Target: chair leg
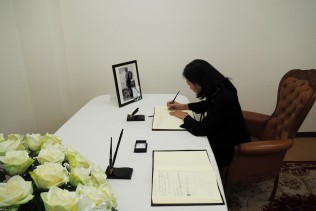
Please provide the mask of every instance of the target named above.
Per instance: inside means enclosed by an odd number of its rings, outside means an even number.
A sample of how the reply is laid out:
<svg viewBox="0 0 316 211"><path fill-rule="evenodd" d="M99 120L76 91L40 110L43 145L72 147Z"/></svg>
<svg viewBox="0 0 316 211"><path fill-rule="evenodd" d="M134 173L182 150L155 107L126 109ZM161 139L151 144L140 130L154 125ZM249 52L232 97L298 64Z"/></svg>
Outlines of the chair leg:
<svg viewBox="0 0 316 211"><path fill-rule="evenodd" d="M274 184L272 192L269 199L270 201L274 200L274 196L275 197L278 185L279 178L279 174L275 177L274 182Z"/></svg>

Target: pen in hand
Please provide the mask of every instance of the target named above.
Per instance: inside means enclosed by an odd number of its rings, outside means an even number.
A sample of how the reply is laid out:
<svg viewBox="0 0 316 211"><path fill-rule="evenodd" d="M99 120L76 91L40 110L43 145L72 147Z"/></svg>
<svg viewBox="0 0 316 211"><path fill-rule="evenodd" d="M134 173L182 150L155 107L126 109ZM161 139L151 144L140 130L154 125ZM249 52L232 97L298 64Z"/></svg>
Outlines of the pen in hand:
<svg viewBox="0 0 316 211"><path fill-rule="evenodd" d="M172 105L174 103L176 98L178 95L180 91L178 91L175 97L171 103Z"/></svg>

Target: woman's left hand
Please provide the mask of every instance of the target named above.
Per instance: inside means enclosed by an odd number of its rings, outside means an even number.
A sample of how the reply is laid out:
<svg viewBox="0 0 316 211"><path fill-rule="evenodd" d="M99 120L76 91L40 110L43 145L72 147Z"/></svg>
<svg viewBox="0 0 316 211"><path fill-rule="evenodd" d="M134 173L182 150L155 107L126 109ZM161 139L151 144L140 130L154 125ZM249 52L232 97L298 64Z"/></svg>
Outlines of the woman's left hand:
<svg viewBox="0 0 316 211"><path fill-rule="evenodd" d="M183 120L183 119L189 114L180 110L175 110L168 113L172 116L174 116L178 118Z"/></svg>

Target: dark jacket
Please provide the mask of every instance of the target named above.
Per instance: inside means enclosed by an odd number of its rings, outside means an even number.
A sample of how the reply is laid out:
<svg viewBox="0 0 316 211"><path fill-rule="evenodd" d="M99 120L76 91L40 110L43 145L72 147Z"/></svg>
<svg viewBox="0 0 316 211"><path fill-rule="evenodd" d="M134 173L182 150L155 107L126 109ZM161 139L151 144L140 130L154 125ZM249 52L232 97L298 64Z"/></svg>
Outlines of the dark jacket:
<svg viewBox="0 0 316 211"><path fill-rule="evenodd" d="M218 166L228 166L232 157L234 146L240 143L250 141L250 137L247 130L238 99L237 91L230 81L228 79L220 90L219 88L215 93L204 100L196 103L191 103L188 105L191 110L198 114L202 114L206 112L206 116L201 121L197 121L188 115L184 120L182 127L187 129L191 133L197 136L207 136L217 162Z"/></svg>

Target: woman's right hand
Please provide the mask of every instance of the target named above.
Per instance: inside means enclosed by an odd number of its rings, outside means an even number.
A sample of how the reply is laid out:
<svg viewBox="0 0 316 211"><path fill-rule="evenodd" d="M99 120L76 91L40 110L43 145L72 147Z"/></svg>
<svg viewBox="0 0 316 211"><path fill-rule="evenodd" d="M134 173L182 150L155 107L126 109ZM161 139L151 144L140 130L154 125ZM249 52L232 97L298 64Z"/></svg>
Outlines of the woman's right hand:
<svg viewBox="0 0 316 211"><path fill-rule="evenodd" d="M183 106L183 104L181 104L175 101L172 103L172 101L168 101L167 104L168 109L171 110L181 110Z"/></svg>

